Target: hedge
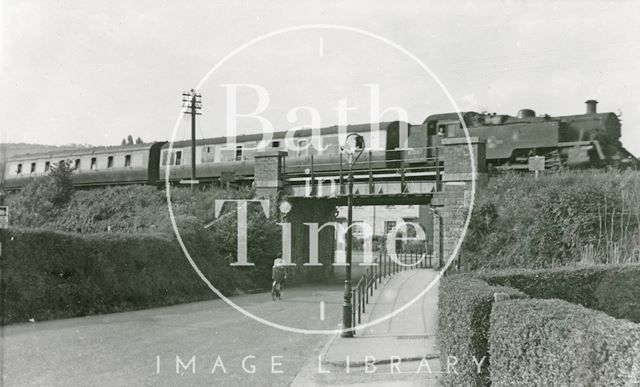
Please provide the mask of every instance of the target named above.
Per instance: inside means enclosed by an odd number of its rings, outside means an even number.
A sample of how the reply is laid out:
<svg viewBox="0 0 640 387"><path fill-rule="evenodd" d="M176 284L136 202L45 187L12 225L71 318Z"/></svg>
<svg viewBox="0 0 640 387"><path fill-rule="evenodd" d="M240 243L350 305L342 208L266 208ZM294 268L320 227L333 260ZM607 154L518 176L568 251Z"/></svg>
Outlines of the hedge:
<svg viewBox="0 0 640 387"><path fill-rule="evenodd" d="M602 265L582 268L570 267L542 270L513 270L482 274L481 277L491 284L511 287L518 289L533 298L551 299L556 298L604 312L614 317L627 319L634 322L640 322L640 265L636 264L626 265Z"/></svg>
<svg viewBox="0 0 640 387"><path fill-rule="evenodd" d="M25 321L32 319L39 320L70 317L135 309L213 298L213 294L197 276L183 255L177 243L170 239L154 235L108 233L84 235L38 230L14 230L5 230L1 265L2 273L2 324ZM235 272L224 260L215 254L215 249L205 240L185 234L185 240L200 268L216 287L226 294L233 293L237 287L243 285L244 273Z"/></svg>
<svg viewBox="0 0 640 387"><path fill-rule="evenodd" d="M560 300L528 300L502 301L494 304L490 322L489 341L491 363L490 372L492 386L631 386L640 384L640 326L630 322L616 319L605 314Z"/></svg>
<svg viewBox="0 0 640 387"><path fill-rule="evenodd" d="M507 293L513 298L526 296L518 291L507 287L491 286L485 282L470 275L452 275L444 277L440 282L438 306L438 341L443 372L443 384L447 386L483 386L488 384L489 376L488 341L487 343L491 310L494 299L494 293L499 292ZM457 363L447 372L448 361ZM481 373L477 372L478 367L475 363L481 363Z"/></svg>

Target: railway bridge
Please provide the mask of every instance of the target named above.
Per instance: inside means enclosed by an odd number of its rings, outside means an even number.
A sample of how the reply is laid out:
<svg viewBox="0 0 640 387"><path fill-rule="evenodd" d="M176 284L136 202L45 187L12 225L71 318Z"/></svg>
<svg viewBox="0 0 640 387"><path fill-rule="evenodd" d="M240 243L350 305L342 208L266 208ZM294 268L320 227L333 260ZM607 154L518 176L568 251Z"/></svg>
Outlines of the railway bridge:
<svg viewBox="0 0 640 387"><path fill-rule="evenodd" d="M364 151L357 163L353 164L353 206L382 205L418 205L425 209L421 220L434 261L442 265L451 255L460 236L472 199L472 181L475 174L478 185L486 180L485 157L486 140L476 137L445 138L436 152L420 152L424 159L416 159L416 150L394 150L393 157L387 157L385 163L372 163L375 158L370 152ZM335 232L332 227L320 228L317 245L311 243L309 222L321 225L337 221L336 207L347 205L350 164L341 159L333 165L316 165L312 158L308 166L287 168L287 151L274 151L256 153L254 177L257 197L270 199L280 203L285 201L289 204L281 215L282 221L290 224L291 256L291 262L296 264L295 272L311 278L323 277L334 263L336 246ZM311 249L317 249L319 266L308 265Z"/></svg>

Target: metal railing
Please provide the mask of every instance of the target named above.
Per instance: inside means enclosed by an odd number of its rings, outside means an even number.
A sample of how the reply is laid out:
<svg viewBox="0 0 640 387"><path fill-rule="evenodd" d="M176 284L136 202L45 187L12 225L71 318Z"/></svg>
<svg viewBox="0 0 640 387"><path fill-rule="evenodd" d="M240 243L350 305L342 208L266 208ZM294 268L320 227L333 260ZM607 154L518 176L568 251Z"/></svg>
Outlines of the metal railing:
<svg viewBox="0 0 640 387"><path fill-rule="evenodd" d="M363 153L358 164L353 167L354 180L368 181L371 192L373 190L374 177L378 179L400 179L404 187L406 180L430 178L434 180L439 189L444 166L437 147L429 147L427 148L419 148L376 151L369 150ZM310 155L301 163L294 159L288 164L283 161L281 175L284 183L291 180L310 179L312 191L323 177L337 177L341 194L347 181L348 168L342 152L337 155Z"/></svg>
<svg viewBox="0 0 640 387"><path fill-rule="evenodd" d="M437 166L436 160L441 162L438 147L402 149L375 151L371 150L365 151L360 158L360 163L354 167L354 171L371 169L372 167L376 170L380 169L387 172L394 171L403 166L409 170L416 170L427 166L431 169L435 169ZM341 170L346 161L343 153L336 154L318 155L312 154L304 158L304 162L292 164L289 171L285 171L289 174L305 173L304 171L308 169L312 172L335 172Z"/></svg>
<svg viewBox="0 0 640 387"><path fill-rule="evenodd" d="M372 265L367 268L357 283L352 289L352 329L362 322L362 314L366 313L370 298L382 283L384 279L402 271L419 268L432 268L432 255L428 255L424 248L416 248L411 251L406 251L397 253L397 260L392 259L385 250L383 254L381 250L379 256L373 260L376 265Z"/></svg>

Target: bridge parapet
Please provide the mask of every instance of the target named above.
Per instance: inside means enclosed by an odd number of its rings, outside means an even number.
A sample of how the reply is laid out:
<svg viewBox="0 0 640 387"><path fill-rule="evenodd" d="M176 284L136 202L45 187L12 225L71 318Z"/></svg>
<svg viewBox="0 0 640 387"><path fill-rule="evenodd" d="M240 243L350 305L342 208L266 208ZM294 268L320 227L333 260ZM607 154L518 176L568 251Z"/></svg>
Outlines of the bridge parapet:
<svg viewBox="0 0 640 387"><path fill-rule="evenodd" d="M428 197L439 190L444 165L438 154L438 148L427 148L401 149L379 151L365 150L353 167L354 187L354 199L367 201L378 198L395 198ZM341 153L337 155L313 155L303 159L292 160L281 173L289 197L306 198L345 199L347 194L348 178L351 165Z"/></svg>
<svg viewBox="0 0 640 387"><path fill-rule="evenodd" d="M256 192L256 196L261 197L276 197L283 186L282 172L285 164L285 159L288 154L286 151L271 150L257 153L254 157L255 162L254 167L254 181Z"/></svg>
<svg viewBox="0 0 640 387"><path fill-rule="evenodd" d="M462 234L463 228L471 205L472 195L472 183L474 172L476 177L476 185L483 183L487 178L485 157L486 153L486 140L479 137L446 138L441 141L444 164L443 184L442 191L435 196L431 203L435 210L434 225L434 253L437 257L440 266L444 265L446 260L451 256ZM460 266L459 253L455 258ZM469 148L473 153L470 157ZM471 166L471 160L475 162Z"/></svg>
<svg viewBox="0 0 640 387"><path fill-rule="evenodd" d="M468 139L464 137L446 138L441 140L442 149L442 157L445 165L444 172L443 181L471 181L473 172L481 175L486 174L486 140L478 137L471 137ZM472 157L469 156L469 146L473 151ZM471 160L474 160L474 169L472 170Z"/></svg>

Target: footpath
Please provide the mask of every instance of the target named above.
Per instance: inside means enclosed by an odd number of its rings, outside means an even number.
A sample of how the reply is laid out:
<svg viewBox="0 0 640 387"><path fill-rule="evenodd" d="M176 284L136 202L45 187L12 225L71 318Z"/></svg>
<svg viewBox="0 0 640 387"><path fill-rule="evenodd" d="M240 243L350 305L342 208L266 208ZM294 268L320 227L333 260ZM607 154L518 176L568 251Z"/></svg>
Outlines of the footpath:
<svg viewBox="0 0 640 387"><path fill-rule="evenodd" d="M335 335L330 338L318 355L309 360L293 381L291 386L440 386L441 366L439 360L436 340L438 287L436 283L427 293L401 312L390 318L374 325L357 328L355 338L345 338ZM429 269L414 269L398 273L386 279L373 295L362 318L361 326L386 316L404 306L418 295L436 276L436 271Z"/></svg>

